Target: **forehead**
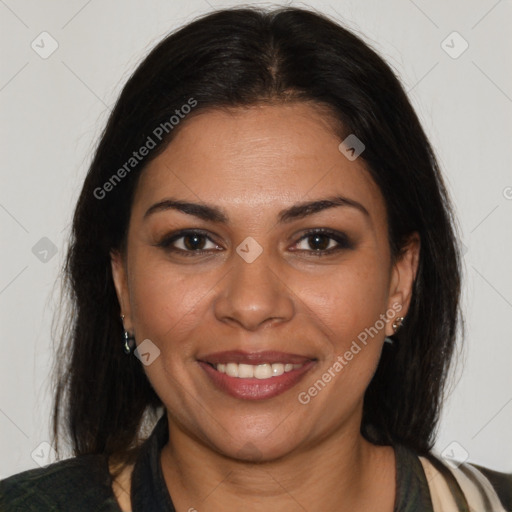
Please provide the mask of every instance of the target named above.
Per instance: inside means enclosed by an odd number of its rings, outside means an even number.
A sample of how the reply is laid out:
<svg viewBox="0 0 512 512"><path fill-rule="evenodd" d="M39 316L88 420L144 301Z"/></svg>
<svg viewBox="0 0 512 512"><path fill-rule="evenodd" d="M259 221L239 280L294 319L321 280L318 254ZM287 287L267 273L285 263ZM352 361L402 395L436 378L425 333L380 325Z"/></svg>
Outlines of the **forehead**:
<svg viewBox="0 0 512 512"><path fill-rule="evenodd" d="M286 205L338 193L363 203L378 216L384 215L384 201L378 188L368 172L362 159L349 160L338 150L342 138L335 132L333 120L322 110L306 102L287 105L270 105L224 110L209 110L184 120L175 137L165 150L145 168L138 185L134 203L149 206L167 195L197 201L201 200L229 207L251 208L258 210Z"/></svg>

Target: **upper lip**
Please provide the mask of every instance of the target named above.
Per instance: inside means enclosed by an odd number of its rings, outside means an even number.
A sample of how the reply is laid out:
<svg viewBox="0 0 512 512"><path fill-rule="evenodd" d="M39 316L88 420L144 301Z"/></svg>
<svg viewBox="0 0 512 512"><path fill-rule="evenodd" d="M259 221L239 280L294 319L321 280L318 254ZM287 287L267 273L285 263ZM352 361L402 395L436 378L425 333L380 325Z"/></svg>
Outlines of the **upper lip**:
<svg viewBox="0 0 512 512"><path fill-rule="evenodd" d="M197 360L212 364L225 364L229 363L248 364L280 363L303 364L315 358L276 351L247 352L239 350L233 350L214 353L199 357Z"/></svg>

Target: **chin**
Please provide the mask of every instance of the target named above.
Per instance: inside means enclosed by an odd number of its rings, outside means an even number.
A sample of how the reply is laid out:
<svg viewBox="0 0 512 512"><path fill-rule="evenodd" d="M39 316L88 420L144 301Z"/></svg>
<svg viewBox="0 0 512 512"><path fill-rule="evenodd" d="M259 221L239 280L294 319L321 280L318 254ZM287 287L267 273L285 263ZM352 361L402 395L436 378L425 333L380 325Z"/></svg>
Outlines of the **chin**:
<svg viewBox="0 0 512 512"><path fill-rule="evenodd" d="M230 458L242 461L255 463L260 462L271 462L287 455L295 450L298 446L298 436L289 434L289 428L282 432L288 434L285 438L280 439L275 437L275 433L272 429L257 435L253 432L250 434L234 434L230 436L224 435L220 443L215 443L217 451Z"/></svg>

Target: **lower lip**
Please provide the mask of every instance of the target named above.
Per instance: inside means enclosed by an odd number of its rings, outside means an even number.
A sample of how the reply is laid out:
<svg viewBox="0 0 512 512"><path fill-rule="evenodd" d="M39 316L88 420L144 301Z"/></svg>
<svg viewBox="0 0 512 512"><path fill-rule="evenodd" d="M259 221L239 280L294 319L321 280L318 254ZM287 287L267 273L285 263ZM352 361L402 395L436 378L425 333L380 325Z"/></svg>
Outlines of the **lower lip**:
<svg viewBox="0 0 512 512"><path fill-rule="evenodd" d="M286 372L279 376L273 377L266 379L232 377L218 371L209 364L201 361L198 362L208 376L218 389L236 398L247 400L262 400L275 397L294 387L314 365L315 361L311 360L306 363L300 368Z"/></svg>

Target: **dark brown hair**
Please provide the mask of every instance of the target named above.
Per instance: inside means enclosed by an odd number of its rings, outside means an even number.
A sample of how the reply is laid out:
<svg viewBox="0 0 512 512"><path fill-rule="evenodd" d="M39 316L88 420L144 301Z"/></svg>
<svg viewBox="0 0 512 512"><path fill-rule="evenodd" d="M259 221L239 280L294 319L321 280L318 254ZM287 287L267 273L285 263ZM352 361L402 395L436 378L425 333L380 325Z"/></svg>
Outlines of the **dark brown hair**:
<svg viewBox="0 0 512 512"><path fill-rule="evenodd" d="M389 244L396 259L410 234L417 231L421 239L421 254L409 313L393 347L385 343L379 366L365 394L361 433L374 444L402 443L422 454L432 448L459 321L460 263L449 200L434 154L401 84L385 61L356 35L322 15L298 8L281 8L269 11L253 8L218 10L198 19L166 37L147 56L127 82L106 125L84 183L74 215L71 240L65 268L73 310L61 357L54 411L54 435L58 441L61 425L69 436L74 454L103 453L126 463L135 452L142 420L147 412L156 411L162 403L148 382L139 359L125 356L122 349L123 330L110 267L110 250L123 249L135 186L144 166L167 146L176 130L169 127L169 118L192 99L196 102L191 116L211 108L242 107L270 102L307 101L325 108L342 124L345 134L354 133L367 146L361 157L385 199L388 214ZM169 130L149 153L103 193L98 192L126 163L163 122Z"/></svg>

